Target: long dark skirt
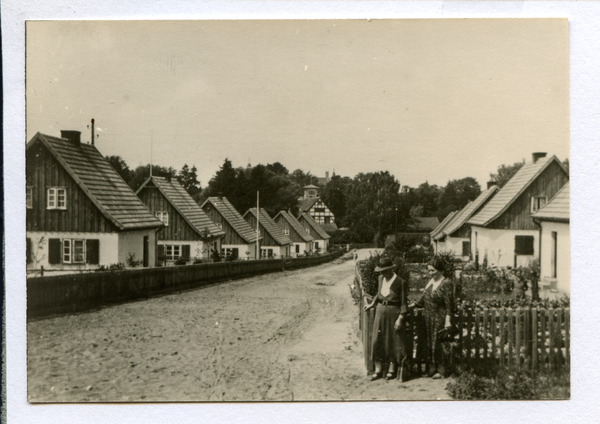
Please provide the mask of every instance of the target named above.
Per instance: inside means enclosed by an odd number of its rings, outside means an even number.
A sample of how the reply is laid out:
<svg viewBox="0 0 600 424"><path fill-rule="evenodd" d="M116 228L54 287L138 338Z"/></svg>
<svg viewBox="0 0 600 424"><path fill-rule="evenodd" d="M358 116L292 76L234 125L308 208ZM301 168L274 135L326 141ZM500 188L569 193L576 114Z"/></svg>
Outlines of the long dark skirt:
<svg viewBox="0 0 600 424"><path fill-rule="evenodd" d="M373 333L371 343L372 360L386 363L393 362L399 365L406 354L406 334L405 325L398 331L394 331L394 325L400 314L400 308L396 306L377 304L376 311L373 327Z"/></svg>

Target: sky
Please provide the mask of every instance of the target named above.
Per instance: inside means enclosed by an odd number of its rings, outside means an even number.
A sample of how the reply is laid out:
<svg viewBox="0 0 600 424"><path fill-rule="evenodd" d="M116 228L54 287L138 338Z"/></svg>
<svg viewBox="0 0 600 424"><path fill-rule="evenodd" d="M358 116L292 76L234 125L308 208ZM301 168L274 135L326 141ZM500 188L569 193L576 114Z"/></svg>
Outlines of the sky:
<svg viewBox="0 0 600 424"><path fill-rule="evenodd" d="M203 187L228 157L235 167L280 162L290 170L300 169L322 177L326 172L353 177L358 173L388 170L404 185L415 187L425 181L442 186L454 179L473 177L483 186L499 165L531 159L531 152L543 151L562 160L569 156L568 53L568 21L561 19L463 19L421 20L134 21L29 21L26 28L26 137L28 142L37 132L58 136L61 130L80 130L83 142L90 142L90 119L96 120L96 146L103 155L120 155L131 168L151 162L179 170L184 164L195 165Z"/></svg>

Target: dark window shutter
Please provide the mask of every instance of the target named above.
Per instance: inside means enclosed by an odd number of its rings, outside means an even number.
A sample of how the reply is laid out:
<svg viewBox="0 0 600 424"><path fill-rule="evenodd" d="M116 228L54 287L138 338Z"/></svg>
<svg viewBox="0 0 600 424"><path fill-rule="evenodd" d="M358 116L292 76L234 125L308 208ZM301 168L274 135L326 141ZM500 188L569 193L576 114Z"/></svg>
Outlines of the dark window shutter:
<svg viewBox="0 0 600 424"><path fill-rule="evenodd" d="M49 253L48 262L51 264L61 264L62 243L60 239L49 239Z"/></svg>
<svg viewBox="0 0 600 424"><path fill-rule="evenodd" d="M515 236L515 255L534 255L534 236Z"/></svg>
<svg viewBox="0 0 600 424"><path fill-rule="evenodd" d="M88 264L92 264L96 265L99 264L99 239L86 239L86 260Z"/></svg>
<svg viewBox="0 0 600 424"><path fill-rule="evenodd" d="M182 245L182 258L190 258L190 245Z"/></svg>
<svg viewBox="0 0 600 424"><path fill-rule="evenodd" d="M158 245L158 260L160 261L165 260L165 245Z"/></svg>
<svg viewBox="0 0 600 424"><path fill-rule="evenodd" d="M32 251L31 240L32 239L28 238L26 240L26 263L28 264L32 262Z"/></svg>
<svg viewBox="0 0 600 424"><path fill-rule="evenodd" d="M470 242L468 241L463 241L462 250L462 256L470 256Z"/></svg>
<svg viewBox="0 0 600 424"><path fill-rule="evenodd" d="M237 248L233 248L232 251L232 255L231 255L233 259L237 259L239 256L239 249Z"/></svg>

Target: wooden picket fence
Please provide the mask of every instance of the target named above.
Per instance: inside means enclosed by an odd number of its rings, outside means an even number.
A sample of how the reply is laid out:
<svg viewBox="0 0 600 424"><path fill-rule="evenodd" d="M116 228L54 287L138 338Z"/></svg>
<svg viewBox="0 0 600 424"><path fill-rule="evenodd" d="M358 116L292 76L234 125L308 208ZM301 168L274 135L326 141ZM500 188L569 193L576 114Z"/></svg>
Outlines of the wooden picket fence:
<svg viewBox="0 0 600 424"><path fill-rule="evenodd" d="M570 367L570 308L542 309L538 307L524 308L459 309L455 317L455 322L459 330L459 334L455 342L448 344L451 368L455 368L459 365L475 366L488 364L492 361L499 365L531 370L556 370ZM407 313L405 321L408 342L409 362L413 375L419 375L426 370L427 359L425 329L423 310L415 309ZM368 372L374 372L374 364L371 358L371 340L375 309L364 312L363 305L372 299L363 292L361 287L362 296L359 305L359 326L362 338L365 362Z"/></svg>

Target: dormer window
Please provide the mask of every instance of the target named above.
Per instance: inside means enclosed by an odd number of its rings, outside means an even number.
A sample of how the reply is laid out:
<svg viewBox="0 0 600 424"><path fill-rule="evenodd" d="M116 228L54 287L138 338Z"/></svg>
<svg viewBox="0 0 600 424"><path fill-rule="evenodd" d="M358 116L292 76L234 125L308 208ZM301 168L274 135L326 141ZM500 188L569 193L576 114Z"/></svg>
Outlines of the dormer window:
<svg viewBox="0 0 600 424"><path fill-rule="evenodd" d="M531 199L531 213L534 213L541 208L547 203L547 197L543 196L533 196Z"/></svg>
<svg viewBox="0 0 600 424"><path fill-rule="evenodd" d="M53 209L66 210L67 200L66 188L52 187L47 189L47 209Z"/></svg>
<svg viewBox="0 0 600 424"><path fill-rule="evenodd" d="M288 228L284 228L284 231L283 231L286 236L290 234L290 232Z"/></svg>

